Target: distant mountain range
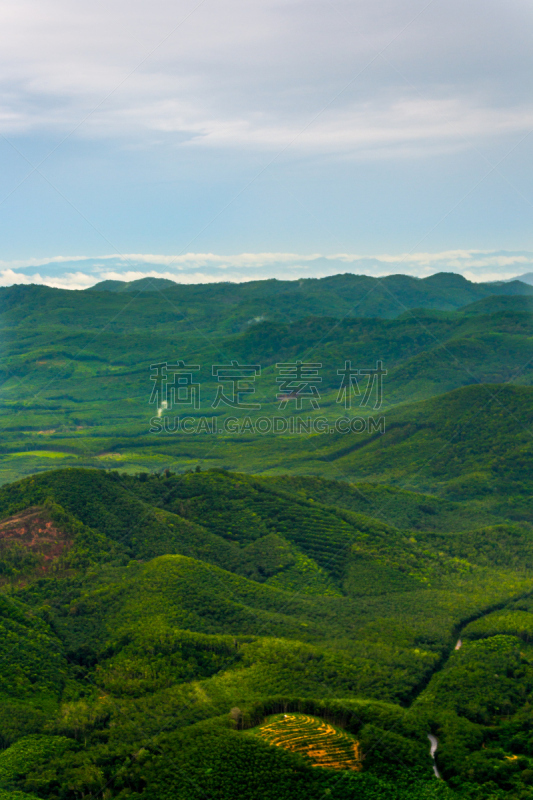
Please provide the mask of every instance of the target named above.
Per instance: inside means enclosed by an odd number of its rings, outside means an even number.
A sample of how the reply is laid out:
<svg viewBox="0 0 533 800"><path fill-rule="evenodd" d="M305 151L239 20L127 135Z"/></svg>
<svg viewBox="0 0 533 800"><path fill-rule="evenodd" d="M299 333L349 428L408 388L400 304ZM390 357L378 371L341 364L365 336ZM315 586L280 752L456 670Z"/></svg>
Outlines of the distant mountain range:
<svg viewBox="0 0 533 800"><path fill-rule="evenodd" d="M516 277L506 282L515 281L519 281L528 284L533 285L533 272L529 272L522 275Z"/></svg>
<svg viewBox="0 0 533 800"><path fill-rule="evenodd" d="M533 286L519 280L480 283L474 283L455 273L442 272L422 279L400 274L378 278L348 273L317 279L312 278L288 281L273 279L241 283L179 284L167 279L143 278L132 282L104 281L84 291L92 295L96 292L125 293L163 293L170 303L190 307L209 309L209 319L217 318L222 312L226 329L231 319L236 329L243 324L258 317L293 321L306 316L354 316L392 318L410 309L421 308L449 311L457 309L492 295L533 295Z"/></svg>
<svg viewBox="0 0 533 800"><path fill-rule="evenodd" d="M105 291L121 293L126 292L140 292L138 291L148 292L159 291L179 285L177 282L167 279L146 277L130 282L115 280L104 280L84 291Z"/></svg>
<svg viewBox="0 0 533 800"><path fill-rule="evenodd" d="M368 281L385 286L412 285L420 284L433 290L444 288L448 290L453 287L459 290L467 284L474 287L487 287L490 294L496 293L490 287L504 287L509 284L520 282L533 285L533 272L505 280L486 282L472 282L455 272L440 272L425 278L419 278L401 274L378 277L359 275L348 272L322 278L305 278L297 280L281 281L277 279L266 279L262 281L253 281L254 285L272 283L298 286L337 282L341 279L347 280L354 285L358 284L362 281ZM147 292L186 286L190 288L205 285L200 282L196 284L184 284L165 278L145 277L134 281L104 280L84 290L87 291L107 291L120 293L127 292ZM228 281L222 281L213 285L235 283ZM498 294L505 294L509 293L505 288ZM517 289L514 293L530 293Z"/></svg>
<svg viewBox="0 0 533 800"><path fill-rule="evenodd" d="M354 274L379 277L396 273L422 277L441 272L455 272L475 281L513 280L520 272L533 272L533 251L489 250L453 250L436 253L416 253L366 255L334 254L329 255L267 252L231 254L202 253L170 254L119 254L96 256L80 256L33 259L12 261L0 261L0 285L10 285L17 282L34 283L71 289L83 289L93 286L97 281L112 280L128 282L148 276L189 284L229 281L244 282L268 279L298 280L304 276L317 279L347 272Z"/></svg>

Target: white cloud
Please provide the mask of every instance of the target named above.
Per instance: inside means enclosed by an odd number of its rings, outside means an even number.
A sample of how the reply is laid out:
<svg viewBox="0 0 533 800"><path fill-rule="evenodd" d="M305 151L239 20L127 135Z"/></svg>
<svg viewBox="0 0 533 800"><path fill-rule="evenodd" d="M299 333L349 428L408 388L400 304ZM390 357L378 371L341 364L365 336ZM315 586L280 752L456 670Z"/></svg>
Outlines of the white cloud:
<svg viewBox="0 0 533 800"><path fill-rule="evenodd" d="M232 255L192 253L179 255L135 254L66 257L10 262L0 262L0 285L6 286L18 283L33 283L68 289L84 289L104 280L132 281L145 277L164 278L185 284L206 283L225 281L239 282L269 278L284 280L295 280L304 277L317 278L347 272L378 277L400 273L420 277L426 277L440 271L460 273L472 281L506 280L533 269L533 253L519 252L514 253L472 249L398 254L348 254L245 253ZM78 269L72 270L73 263L78 264ZM41 267L40 272L32 272L37 267Z"/></svg>
<svg viewBox="0 0 533 800"><path fill-rule="evenodd" d="M0 260L0 271L4 266L8 270L12 269L32 267L39 267L53 263L59 265L65 263L80 261L87 261L89 257L85 256L53 256L55 257L21 259L17 260L7 261ZM111 258L115 256L106 256L103 258Z"/></svg>
<svg viewBox="0 0 533 800"><path fill-rule="evenodd" d="M95 283L93 276L82 272L72 273L67 272L61 277L44 276L39 273L28 275L9 269L0 269L0 286L9 286L15 284L39 284L57 288L68 289L86 289Z"/></svg>

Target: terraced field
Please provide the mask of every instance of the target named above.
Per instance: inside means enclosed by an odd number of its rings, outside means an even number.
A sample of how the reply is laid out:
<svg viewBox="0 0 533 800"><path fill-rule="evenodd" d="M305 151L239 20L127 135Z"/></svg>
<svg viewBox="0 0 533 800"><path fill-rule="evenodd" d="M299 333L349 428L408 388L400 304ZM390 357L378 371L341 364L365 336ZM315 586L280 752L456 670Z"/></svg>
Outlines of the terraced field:
<svg viewBox="0 0 533 800"><path fill-rule="evenodd" d="M362 755L358 742L350 735L339 731L323 720L303 714L292 713L275 715L257 729L256 733L273 745L307 756L314 766L332 769L349 770L360 770L362 766Z"/></svg>

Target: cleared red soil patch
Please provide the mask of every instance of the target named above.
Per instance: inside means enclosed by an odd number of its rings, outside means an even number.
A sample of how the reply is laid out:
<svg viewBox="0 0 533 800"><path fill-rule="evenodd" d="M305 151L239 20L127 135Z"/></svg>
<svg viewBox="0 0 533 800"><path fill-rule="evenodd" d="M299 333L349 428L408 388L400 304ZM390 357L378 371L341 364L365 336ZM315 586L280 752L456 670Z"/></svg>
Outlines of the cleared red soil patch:
<svg viewBox="0 0 533 800"><path fill-rule="evenodd" d="M46 509L38 507L30 507L15 515L0 522L0 559L15 545L26 548L33 554L41 556L41 563L37 571L45 574L52 564L71 544L69 538L54 525Z"/></svg>

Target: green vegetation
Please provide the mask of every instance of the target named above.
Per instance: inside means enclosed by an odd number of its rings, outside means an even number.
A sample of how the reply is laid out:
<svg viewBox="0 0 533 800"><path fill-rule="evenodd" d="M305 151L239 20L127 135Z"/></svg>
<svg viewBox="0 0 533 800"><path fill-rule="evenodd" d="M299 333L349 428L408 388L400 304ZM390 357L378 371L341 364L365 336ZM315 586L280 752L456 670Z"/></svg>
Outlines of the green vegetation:
<svg viewBox="0 0 533 800"><path fill-rule="evenodd" d="M344 414L344 405L336 403L340 379L337 372L348 358L356 367L373 367L379 359L388 371L383 392L387 426L398 426L392 406L425 400L473 384L532 385L533 365L530 312L533 288L521 283L472 284L458 276L442 275L420 280L399 275L381 280L348 275L300 282L263 281L237 285L173 286L155 291L67 291L35 286L0 288L0 326L3 445L0 455L0 483L50 468L52 458L61 466L117 467L130 473L161 470L170 463L182 471L207 460L210 465L256 472L315 474L335 479L362 479L353 459L337 461L335 452L364 439L364 435L309 436L149 434L150 420L157 409L148 403L151 391L150 364L181 359L200 366L202 409L184 409L194 417L215 415L221 425L234 410L222 405L213 410L216 387L210 366L235 361L262 365L254 399L262 405L261 410L237 411L237 417L279 415L275 363L300 359L323 363L320 409L304 409L303 417L335 419ZM365 378L349 415L374 415L373 402L361 409ZM167 429L173 430L175 413L169 411ZM291 402L282 415L295 415ZM394 482L396 477L386 474L386 483Z"/></svg>
<svg viewBox="0 0 533 800"><path fill-rule="evenodd" d="M220 470L146 476L70 468L43 473L0 488L0 534L27 519L49 520L69 543L43 577L21 564L17 580L6 584L2 609L3 647L0 788L48 799L107 792L109 797L234 797L236 780L252 798L299 797L427 798L496 797L512 791L529 798L528 702L533 686L529 639L533 614L533 529L528 522L500 518L473 498L469 503L376 485L350 485L319 478L253 476ZM292 727L283 746L268 744L288 714L314 728L302 734L303 750L295 746ZM447 782L434 778L427 733L439 736L438 765ZM387 523L379 509L390 504ZM314 740L328 734L324 748ZM452 651L458 635L464 646Z"/></svg>
<svg viewBox="0 0 533 800"><path fill-rule="evenodd" d="M84 293L29 286L1 290L4 357L0 505L0 800L233 800L237 795L252 800L533 800L533 498L531 423L533 408L531 286L471 284L458 276L439 275L422 281L395 275L380 282L353 275L313 281L187 286L111 282ZM210 409L215 392L211 363L261 363L256 389L263 409L235 411L240 420L278 413L276 396L276 362L300 359L323 361L320 408L301 414L334 420L346 411L337 401L338 370L347 358L360 368L382 360L387 370L383 410L354 404L347 417L385 415L385 429L360 433L308 432L301 434L149 434L150 363L180 359L202 365L202 412L221 420L234 409ZM433 762L428 734L439 740Z"/></svg>

